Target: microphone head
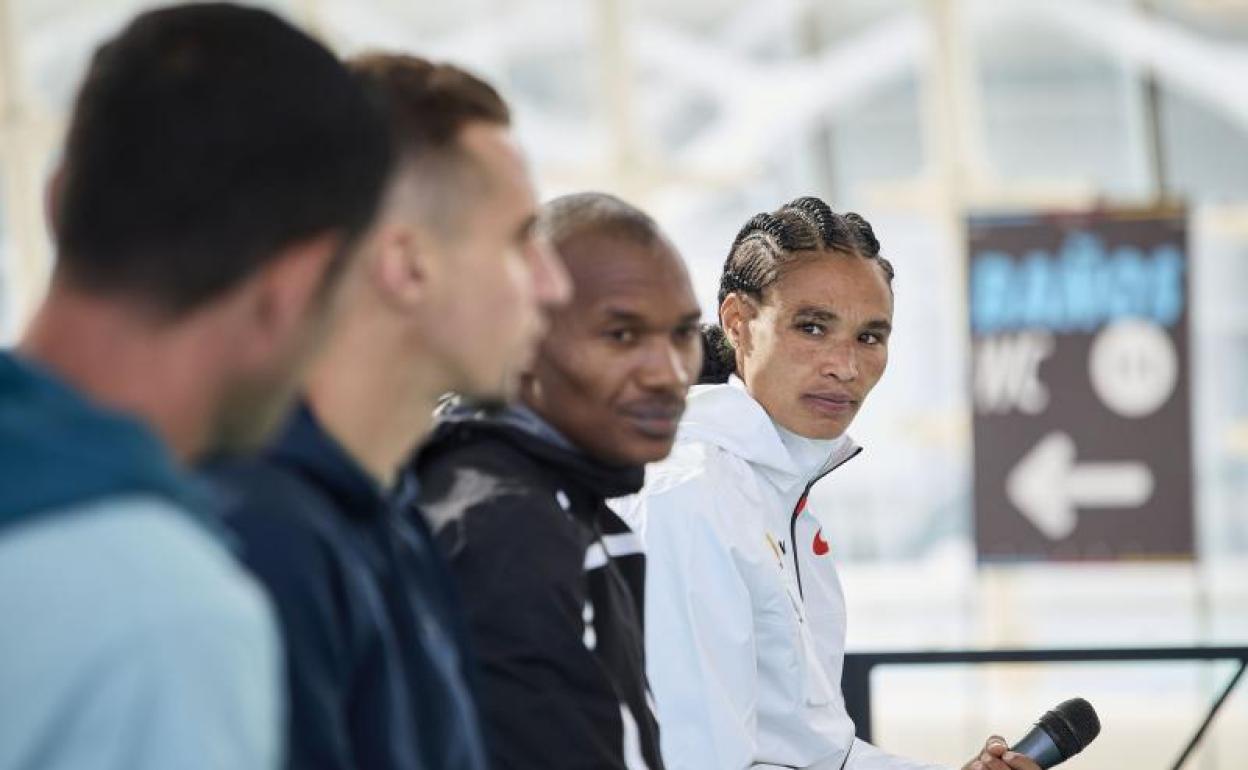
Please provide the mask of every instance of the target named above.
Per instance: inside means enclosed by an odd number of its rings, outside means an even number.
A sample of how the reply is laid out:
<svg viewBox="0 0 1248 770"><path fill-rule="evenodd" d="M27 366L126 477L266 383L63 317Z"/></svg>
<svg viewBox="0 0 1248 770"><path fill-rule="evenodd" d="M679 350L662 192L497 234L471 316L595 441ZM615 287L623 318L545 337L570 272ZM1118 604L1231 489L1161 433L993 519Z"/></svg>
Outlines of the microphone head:
<svg viewBox="0 0 1248 770"><path fill-rule="evenodd" d="M1098 736L1100 731L1100 721L1093 707L1083 698L1075 698L1063 702L1054 709L1046 712L1037 723L1050 737L1065 760L1080 752Z"/></svg>

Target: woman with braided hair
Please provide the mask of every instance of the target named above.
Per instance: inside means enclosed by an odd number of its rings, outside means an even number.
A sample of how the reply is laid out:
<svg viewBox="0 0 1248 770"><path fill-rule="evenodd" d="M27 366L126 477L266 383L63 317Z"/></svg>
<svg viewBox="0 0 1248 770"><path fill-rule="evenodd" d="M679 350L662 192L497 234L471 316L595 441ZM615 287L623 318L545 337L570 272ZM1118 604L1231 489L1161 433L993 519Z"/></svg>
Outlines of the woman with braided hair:
<svg viewBox="0 0 1248 770"><path fill-rule="evenodd" d="M675 448L667 459L649 468L644 491L618 503L621 514L643 533L648 555L645 607L647 668L660 720L662 750L668 770L759 770L765 768L916 770L935 766L898 758L856 738L840 692L846 625L845 604L830 545L807 505L811 486L861 451L844 432L885 370L893 308L892 271L868 222L856 214L836 214L820 199L803 197L750 219L735 238L723 268L718 296L720 326L707 328L702 384L691 391ZM1029 759L1006 751L1003 740L994 742L966 766L972 770L1039 770Z"/></svg>

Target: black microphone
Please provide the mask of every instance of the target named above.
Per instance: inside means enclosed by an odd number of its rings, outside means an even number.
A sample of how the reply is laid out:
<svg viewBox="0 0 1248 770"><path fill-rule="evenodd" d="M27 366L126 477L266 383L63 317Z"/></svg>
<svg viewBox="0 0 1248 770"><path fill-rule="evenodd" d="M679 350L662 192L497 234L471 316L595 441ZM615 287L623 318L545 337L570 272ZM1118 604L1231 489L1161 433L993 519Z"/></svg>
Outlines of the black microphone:
<svg viewBox="0 0 1248 770"><path fill-rule="evenodd" d="M1074 698L1063 702L1054 709L1046 712L1023 738L1013 745L1011 750L1029 757L1046 770L1068 759L1081 751L1096 738L1100 731L1100 721L1092 705L1082 698Z"/></svg>

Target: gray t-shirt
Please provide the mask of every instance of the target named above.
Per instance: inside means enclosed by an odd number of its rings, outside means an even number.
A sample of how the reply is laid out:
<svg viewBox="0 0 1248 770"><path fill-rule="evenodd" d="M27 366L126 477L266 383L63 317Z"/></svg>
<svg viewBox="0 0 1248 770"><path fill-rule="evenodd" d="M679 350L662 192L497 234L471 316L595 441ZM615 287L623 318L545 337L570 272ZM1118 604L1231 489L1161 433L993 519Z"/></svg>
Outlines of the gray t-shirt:
<svg viewBox="0 0 1248 770"><path fill-rule="evenodd" d="M138 495L102 499L11 527L0 540L0 770L201 770L275 769L282 763L282 673L277 631L268 601L228 552L185 513L161 497Z"/></svg>

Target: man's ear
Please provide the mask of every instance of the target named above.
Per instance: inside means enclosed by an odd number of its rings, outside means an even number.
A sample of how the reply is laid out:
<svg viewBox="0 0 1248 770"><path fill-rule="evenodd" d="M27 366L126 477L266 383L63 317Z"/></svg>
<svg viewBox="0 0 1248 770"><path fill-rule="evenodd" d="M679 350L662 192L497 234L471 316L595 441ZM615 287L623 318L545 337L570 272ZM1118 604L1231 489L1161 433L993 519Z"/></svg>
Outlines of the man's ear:
<svg viewBox="0 0 1248 770"><path fill-rule="evenodd" d="M540 403L543 399L543 394L540 382L536 377L531 363L526 366L525 370L516 373L516 398L526 404L533 404Z"/></svg>
<svg viewBox="0 0 1248 770"><path fill-rule="evenodd" d="M436 244L429 235L405 222L392 222L381 226L373 241L373 249L367 265L367 278L383 301L400 311L408 311L427 299L430 292L430 281L436 277Z"/></svg>
<svg viewBox="0 0 1248 770"><path fill-rule="evenodd" d="M343 278L347 266L341 266L331 275L327 275L332 260L342 246L342 238L336 233L325 233L284 247L278 255L248 280L243 297L247 339L237 343L249 347L256 364L285 350L306 326L321 324L337 286L327 285L327 281L337 282Z"/></svg>

